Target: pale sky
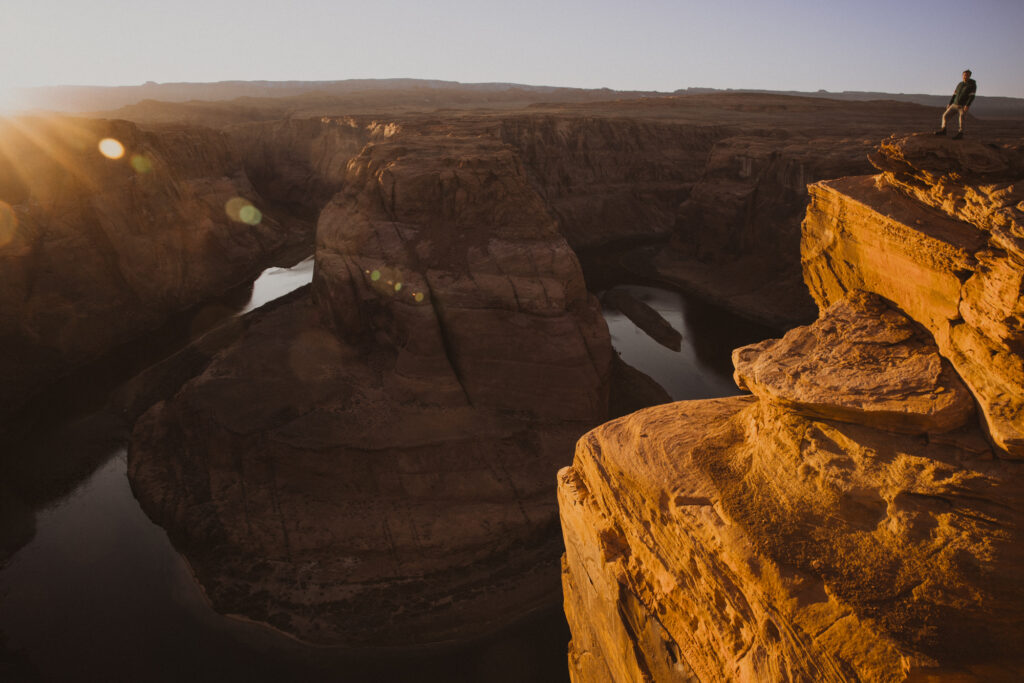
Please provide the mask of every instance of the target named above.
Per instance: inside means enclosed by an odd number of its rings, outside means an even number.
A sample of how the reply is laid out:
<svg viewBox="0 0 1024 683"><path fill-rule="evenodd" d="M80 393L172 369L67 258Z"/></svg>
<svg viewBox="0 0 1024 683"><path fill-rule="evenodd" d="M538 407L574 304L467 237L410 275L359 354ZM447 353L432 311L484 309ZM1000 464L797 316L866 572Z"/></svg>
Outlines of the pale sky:
<svg viewBox="0 0 1024 683"><path fill-rule="evenodd" d="M1024 0L632 0L506 0L496 3L479 0L75 0L0 0L0 87L61 84L126 85L156 82L240 80L329 80L400 77L664 91L687 87L850 90L951 94L964 68L973 69L980 95L1024 96Z"/></svg>

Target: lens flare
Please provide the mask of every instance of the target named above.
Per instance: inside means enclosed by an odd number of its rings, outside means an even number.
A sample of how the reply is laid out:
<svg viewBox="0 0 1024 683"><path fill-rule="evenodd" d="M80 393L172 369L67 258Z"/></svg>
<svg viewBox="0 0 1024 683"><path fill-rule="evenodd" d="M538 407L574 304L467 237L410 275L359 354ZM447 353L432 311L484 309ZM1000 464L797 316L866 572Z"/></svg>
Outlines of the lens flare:
<svg viewBox="0 0 1024 683"><path fill-rule="evenodd" d="M225 212L231 220L253 226L260 223L262 219L262 213L247 199L240 197L233 197L225 203Z"/></svg>
<svg viewBox="0 0 1024 683"><path fill-rule="evenodd" d="M379 270L373 270L371 274L371 280L375 282L380 280L381 276L381 274Z"/></svg>
<svg viewBox="0 0 1024 683"><path fill-rule="evenodd" d="M421 292L416 292L413 297L416 302L419 303L423 301L424 299L424 294Z"/></svg>
<svg viewBox="0 0 1024 683"><path fill-rule="evenodd" d="M131 165L136 172L141 175L147 173L152 170L152 164L148 158L140 154L136 154L131 157L130 162Z"/></svg>
<svg viewBox="0 0 1024 683"><path fill-rule="evenodd" d="M394 284L394 290L397 292L401 291L403 284L400 282L398 282Z"/></svg>
<svg viewBox="0 0 1024 683"><path fill-rule="evenodd" d="M254 206L248 205L239 210L239 217L242 222L249 225L254 226L260 223L262 219L262 213Z"/></svg>
<svg viewBox="0 0 1024 683"><path fill-rule="evenodd" d="M110 159L119 159L123 157L125 153L125 149L121 142L113 138L103 138L98 144L98 148L102 155Z"/></svg>
<svg viewBox="0 0 1024 683"><path fill-rule="evenodd" d="M12 207L3 201L0 201L0 248L4 247L13 240L17 226L17 217Z"/></svg>

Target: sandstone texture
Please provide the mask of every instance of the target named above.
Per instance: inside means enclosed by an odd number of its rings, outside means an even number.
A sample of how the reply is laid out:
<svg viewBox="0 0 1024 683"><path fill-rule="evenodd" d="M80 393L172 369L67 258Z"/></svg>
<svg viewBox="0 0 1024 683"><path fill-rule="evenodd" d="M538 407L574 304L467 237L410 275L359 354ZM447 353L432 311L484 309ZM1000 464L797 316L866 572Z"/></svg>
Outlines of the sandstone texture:
<svg viewBox="0 0 1024 683"><path fill-rule="evenodd" d="M1021 582L1024 479L1014 438L1023 385L1011 374L1021 361L1021 349L1013 344L1022 264L1005 245L1020 219L1013 198L1016 148L975 146L921 136L885 141L875 162L883 172L876 177L842 179L815 184L803 229L802 254L808 285L822 308L817 322L777 338L735 350L736 382L754 395L652 407L607 423L580 439L573 465L559 472L559 503L566 548L563 564L565 607L573 634L568 663L575 681L1015 681L1024 676L1024 590ZM997 267L999 285L980 279Z"/></svg>
<svg viewBox="0 0 1024 683"><path fill-rule="evenodd" d="M559 539L554 491L556 470L571 461L572 445L580 433L607 418L611 347L597 300L587 293L577 261L514 154L504 145L440 125L407 134L398 131L365 148L349 165L343 188L320 215L313 294L275 308L251 325L173 398L157 404L136 423L129 458L131 485L149 515L166 528L218 610L265 622L304 640L318 644L403 647L469 640L501 627L557 599Z"/></svg>
<svg viewBox="0 0 1024 683"><path fill-rule="evenodd" d="M0 415L14 408L56 376L163 322L167 316L211 297L253 276L259 265L288 241L287 230L269 216L252 225L228 217L224 205L235 196L261 204L226 136L212 131L172 129L145 132L129 122L52 118L25 118L0 121L0 262L4 272L0 298ZM126 151L121 159L108 159L99 152L98 142L106 137L118 140Z"/></svg>
<svg viewBox="0 0 1024 683"><path fill-rule="evenodd" d="M509 117L501 121L501 140L516 149L534 184L559 221L560 229L572 247L579 249L606 244L618 239L670 234L679 207L705 172L706 160L715 142L730 132L729 128L710 124L698 125L638 117L598 117L560 114Z"/></svg>
<svg viewBox="0 0 1024 683"><path fill-rule="evenodd" d="M228 125L223 128L236 149L254 186L263 198L286 207L293 213L316 220L320 211L343 184L349 162L370 140L394 133L398 124L388 121L382 122L366 117L325 117L266 121Z"/></svg>
<svg viewBox="0 0 1024 683"><path fill-rule="evenodd" d="M961 147L923 136L887 140L873 158L882 173L875 177L849 178L812 185L812 200L804 225L802 254L808 285L819 305L826 306L856 289L874 292L891 301L928 330L977 400L992 440L1006 455L1024 457L1024 303L1024 252L1021 248L1024 231L1024 153L1020 148L969 142Z"/></svg>
<svg viewBox="0 0 1024 683"><path fill-rule="evenodd" d="M931 338L903 315L887 307L878 297L858 292L826 309L814 324L789 331L783 339L771 340L734 350L735 380L739 387L805 416L863 424L886 430L915 433L944 433L962 427L975 420L975 401L947 361L943 360Z"/></svg>
<svg viewBox="0 0 1024 683"><path fill-rule="evenodd" d="M977 433L939 443L844 422L807 418L770 401L741 398L660 405L607 424L580 440L574 465L560 472L559 499L566 544L564 582L566 609L573 633L569 661L574 680L827 681L898 681L933 673L940 680L1013 680L1021 637L1020 542L1020 475L1015 467L992 457Z"/></svg>

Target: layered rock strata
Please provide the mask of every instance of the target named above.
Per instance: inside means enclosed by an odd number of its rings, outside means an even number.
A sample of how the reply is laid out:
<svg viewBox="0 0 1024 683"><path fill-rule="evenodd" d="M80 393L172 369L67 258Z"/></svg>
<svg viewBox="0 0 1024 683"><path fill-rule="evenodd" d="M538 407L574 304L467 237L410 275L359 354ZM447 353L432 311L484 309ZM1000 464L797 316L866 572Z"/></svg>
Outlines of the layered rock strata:
<svg viewBox="0 0 1024 683"><path fill-rule="evenodd" d="M226 137L213 131L187 130L142 131L129 122L80 119L9 119L0 124L0 262L4 272L0 298L0 414L12 409L56 376L161 323L169 314L187 308L241 282L289 238L285 229L268 216L247 223L229 215L225 204L234 198L260 203ZM118 141L112 148L114 159L102 156L97 144L106 137Z"/></svg>
<svg viewBox="0 0 1024 683"><path fill-rule="evenodd" d="M872 160L882 172L877 176L828 181L811 186L812 199L804 226L802 257L809 287L821 306L829 305L855 288L875 292L892 302L927 329L973 393L984 415L984 423L995 445L1011 457L1024 458L1024 302L1024 152L1020 148L991 146L976 141L954 146L937 144L925 136L886 140Z"/></svg>
<svg viewBox="0 0 1024 683"><path fill-rule="evenodd" d="M573 248L580 249L605 244L624 237L667 236L675 223L678 206L689 197L693 187L705 173L706 161L715 142L736 130L709 122L704 125L685 124L650 119L555 115L532 115L505 118L501 123L501 140L516 149L533 183L558 219L563 233Z"/></svg>
<svg viewBox="0 0 1024 683"><path fill-rule="evenodd" d="M966 367L949 327L972 326L994 344L994 330L1012 328L1003 288L977 284L976 254L1012 231L1015 203L973 209L997 228L924 205L920 197L941 194L903 176L904 188L883 176L818 184L804 224L804 256L808 285L823 307L817 323L734 352L737 382L753 396L677 403L644 410L603 425L580 440L573 465L559 473L559 502L566 547L562 573L566 610L573 633L568 662L574 680L794 681L1018 680L1024 671L1018 645L1024 638L1024 591L1021 586L1024 474L984 391L997 381L972 379L979 367L996 376L1021 358L1009 343ZM883 145L887 159L943 155L963 161L972 148L949 149L949 142L912 138ZM982 187L959 182L964 197L1003 197L998 184L990 175ZM970 301L976 322L956 318ZM1003 273L1020 272L1020 264L1003 261ZM1012 158L1014 149L989 150ZM1006 385L1005 398L1021 394Z"/></svg>
<svg viewBox="0 0 1024 683"><path fill-rule="evenodd" d="M348 162L372 139L392 136L399 125L389 121L381 122L363 117L326 117L290 119L230 125L224 128L243 161L248 175L263 198L288 207L293 212L316 219L321 209L341 187L347 172Z"/></svg>
<svg viewBox="0 0 1024 683"><path fill-rule="evenodd" d="M307 641L324 644L404 647L469 639L494 630L557 598L559 541L553 475L571 459L572 444L581 432L606 418L611 349L597 300L586 292L578 264L541 198L529 187L522 165L507 147L442 126L369 144L349 165L343 188L320 215L313 298L302 298L263 315L172 399L157 404L136 423L128 463L133 489L149 515L168 530L217 609L268 623Z"/></svg>

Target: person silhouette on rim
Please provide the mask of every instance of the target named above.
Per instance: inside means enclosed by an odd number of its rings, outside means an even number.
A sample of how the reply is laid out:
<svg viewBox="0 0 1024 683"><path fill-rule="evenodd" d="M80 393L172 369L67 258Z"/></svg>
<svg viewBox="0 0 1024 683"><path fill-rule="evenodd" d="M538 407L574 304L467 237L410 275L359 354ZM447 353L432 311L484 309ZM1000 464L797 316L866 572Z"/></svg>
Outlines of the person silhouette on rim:
<svg viewBox="0 0 1024 683"><path fill-rule="evenodd" d="M942 117L940 130L935 131L935 135L946 135L946 118L953 111L958 111L958 132L952 138L956 140L963 138L964 126L964 117L975 97L977 86L976 82L971 78L972 72L966 69L962 75L962 80L957 86Z"/></svg>

